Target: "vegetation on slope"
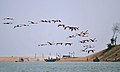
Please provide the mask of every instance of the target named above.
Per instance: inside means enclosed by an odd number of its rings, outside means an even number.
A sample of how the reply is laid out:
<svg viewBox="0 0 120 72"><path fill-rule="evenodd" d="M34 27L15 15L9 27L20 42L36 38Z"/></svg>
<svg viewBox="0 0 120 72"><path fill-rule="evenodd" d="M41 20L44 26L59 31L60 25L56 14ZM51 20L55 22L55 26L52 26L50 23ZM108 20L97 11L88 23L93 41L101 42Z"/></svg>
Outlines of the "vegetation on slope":
<svg viewBox="0 0 120 72"><path fill-rule="evenodd" d="M94 60L97 56L100 60L101 61L120 61L120 45L117 45L113 46L109 48L103 50L99 52L92 55L86 57L89 59L89 61L93 61L93 58Z"/></svg>

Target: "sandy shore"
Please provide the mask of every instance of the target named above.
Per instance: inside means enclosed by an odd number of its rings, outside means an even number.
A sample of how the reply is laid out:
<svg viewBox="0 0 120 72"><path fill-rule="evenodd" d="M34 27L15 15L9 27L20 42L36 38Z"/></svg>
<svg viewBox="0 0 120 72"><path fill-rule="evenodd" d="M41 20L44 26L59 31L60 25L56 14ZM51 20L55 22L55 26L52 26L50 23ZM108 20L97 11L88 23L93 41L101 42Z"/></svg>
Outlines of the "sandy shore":
<svg viewBox="0 0 120 72"><path fill-rule="evenodd" d="M44 62L44 58L40 57L35 57L37 58L33 57L0 57L0 62L18 62L22 59L20 58L24 59L24 62ZM84 62L91 61L89 60L85 57L72 57L68 58L60 58L59 62Z"/></svg>
<svg viewBox="0 0 120 72"><path fill-rule="evenodd" d="M69 58L62 58L61 57L60 62L88 62L88 59L85 57L71 57Z"/></svg>
<svg viewBox="0 0 120 72"><path fill-rule="evenodd" d="M25 63L26 62L43 62L45 60L41 57L31 57L27 56L29 57L0 57L0 62L18 62L22 60L20 59L23 59Z"/></svg>

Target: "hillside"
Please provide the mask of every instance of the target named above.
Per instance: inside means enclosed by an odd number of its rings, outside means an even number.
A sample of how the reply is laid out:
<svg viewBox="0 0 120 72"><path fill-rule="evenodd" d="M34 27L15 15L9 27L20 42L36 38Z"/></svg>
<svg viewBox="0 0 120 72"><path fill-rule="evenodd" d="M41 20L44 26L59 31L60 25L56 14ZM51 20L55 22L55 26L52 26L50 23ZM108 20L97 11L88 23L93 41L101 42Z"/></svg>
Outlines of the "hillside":
<svg viewBox="0 0 120 72"><path fill-rule="evenodd" d="M120 61L120 45L117 45L111 48L108 48L96 53L86 57L89 59L89 61L93 61L93 58L94 60L97 56L100 60L101 61Z"/></svg>

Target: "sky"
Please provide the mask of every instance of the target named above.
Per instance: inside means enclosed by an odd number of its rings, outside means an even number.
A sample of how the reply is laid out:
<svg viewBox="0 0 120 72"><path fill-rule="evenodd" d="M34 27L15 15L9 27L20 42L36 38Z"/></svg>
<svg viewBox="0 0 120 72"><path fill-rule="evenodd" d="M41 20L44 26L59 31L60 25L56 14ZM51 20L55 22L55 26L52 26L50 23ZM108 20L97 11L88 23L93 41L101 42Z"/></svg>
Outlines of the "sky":
<svg viewBox="0 0 120 72"><path fill-rule="evenodd" d="M81 52L82 49L84 49L83 45L94 45L95 47L95 53L106 48L107 48L107 44L110 43L110 40L113 34L112 28L115 23L120 23L120 0L0 0L0 56L34 56L35 54L38 56L43 56L41 55L47 56L52 55L56 55L56 53L63 55L66 55L73 52L75 53L75 56L82 57L80 56L85 56L93 54L94 53ZM61 27L57 27L58 23L41 23L34 25L30 25L28 21L33 21L38 22L42 20L53 20L51 19L60 20L62 21L58 24L63 24L67 26L75 26L79 27L79 30L73 31L68 30L68 29L65 30ZM59 45L55 45L49 46L51 45L43 46L39 46L37 45L46 43L45 44L49 41L50 42L64 42L62 43L69 42L73 42L72 46ZM65 38L67 37L74 34L79 33L82 31L86 31L87 29L89 33L88 37L78 37L70 39ZM91 38L96 38L98 42L81 44L79 41L83 39L88 39ZM17 28L13 27L20 24L25 24L29 25L29 26ZM118 34L117 43L118 44L120 44L120 34ZM7 17L10 17L14 19L12 20L5 20L3 19ZM9 22L9 21L13 23L14 24L2 24L5 22Z"/></svg>

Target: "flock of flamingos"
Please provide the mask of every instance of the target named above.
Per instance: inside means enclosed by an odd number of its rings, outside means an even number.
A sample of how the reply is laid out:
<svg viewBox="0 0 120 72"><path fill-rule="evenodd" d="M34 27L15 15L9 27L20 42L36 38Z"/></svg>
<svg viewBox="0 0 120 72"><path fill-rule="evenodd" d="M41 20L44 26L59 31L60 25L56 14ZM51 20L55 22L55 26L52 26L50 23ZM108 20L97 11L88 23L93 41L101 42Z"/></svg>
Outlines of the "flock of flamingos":
<svg viewBox="0 0 120 72"><path fill-rule="evenodd" d="M27 27L33 24L38 25L36 24L45 23L54 23L58 26L56 27L59 27L63 28L63 30L68 30L72 32L73 31L77 31L78 30L79 31L80 30L78 26L72 26L63 24L61 20L59 19L53 19L49 20L45 19L40 19L42 20L36 21L29 20L28 23L24 24L22 24L14 25L13 29L19 28L22 27ZM85 37L89 39L87 39L79 40L79 43L84 44L83 47L84 49L80 51L84 52L88 52L87 53L91 52L94 53L95 49L94 50L95 46L90 44L88 45L84 45L87 43L88 43L92 42L90 43L97 42L97 40L94 36L94 38L89 38L88 34L89 36L89 34L88 30L84 31L81 31L78 33L71 35L70 35L67 37L65 38L68 39L79 37ZM53 42L48 41L45 43L38 44L39 47L43 47L49 45L49 46L54 45L61 45L68 46L72 46L73 43L71 42L57 42L51 41ZM8 24L6 25L15 24L13 22L14 18L10 17L7 17L3 18L4 23L2 24Z"/></svg>

